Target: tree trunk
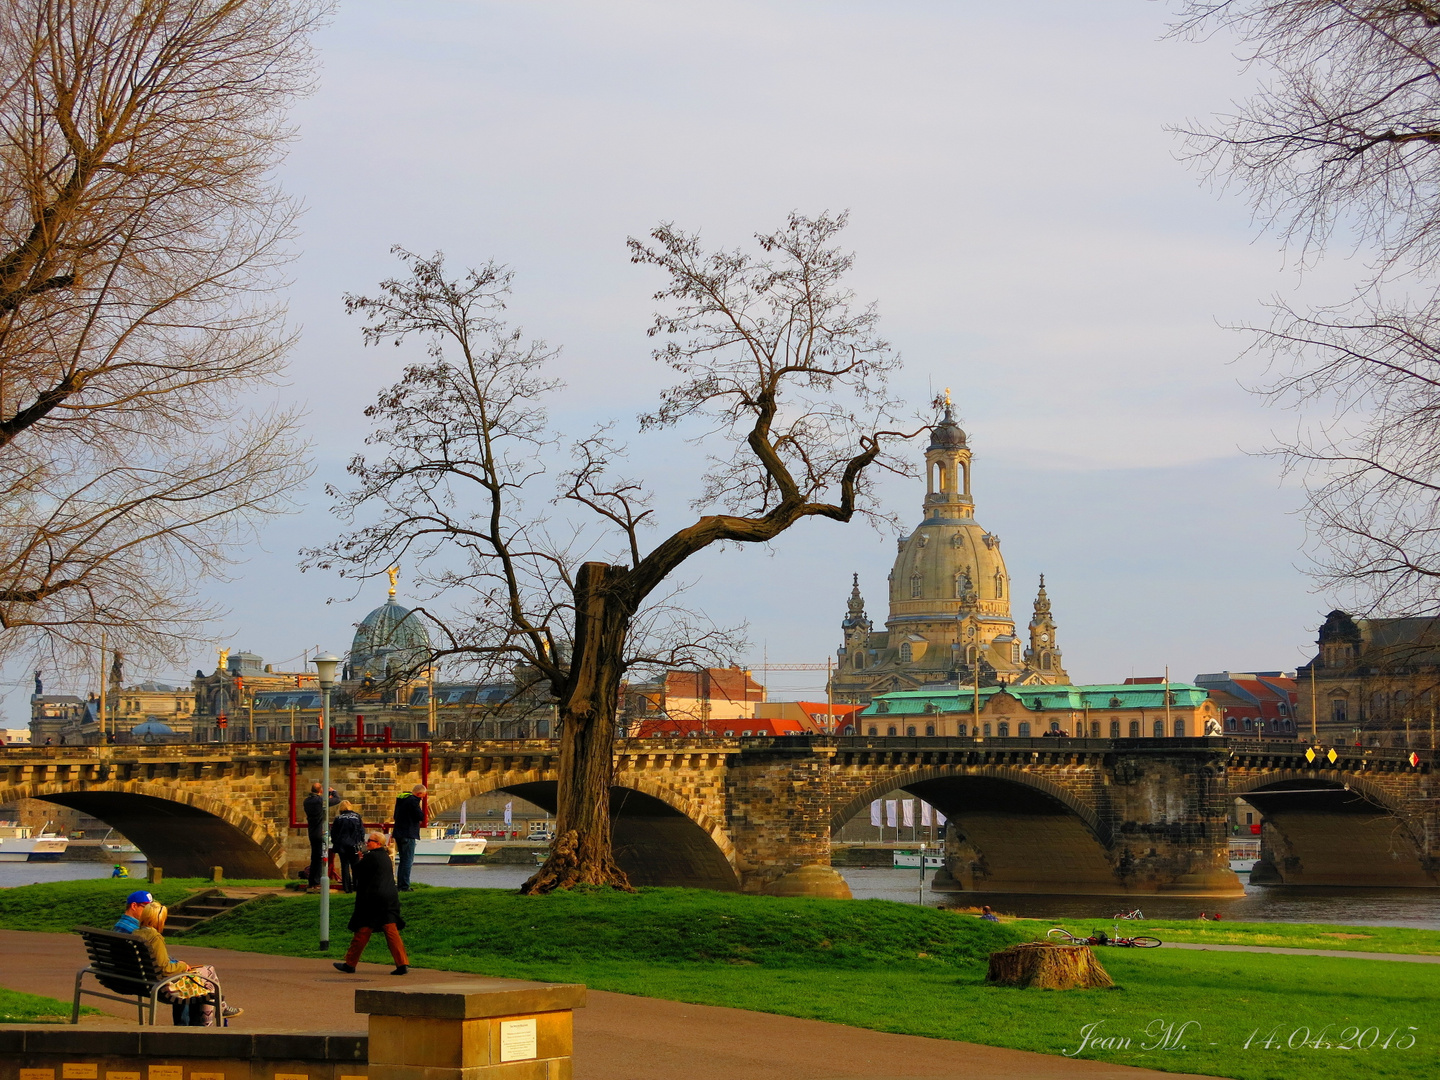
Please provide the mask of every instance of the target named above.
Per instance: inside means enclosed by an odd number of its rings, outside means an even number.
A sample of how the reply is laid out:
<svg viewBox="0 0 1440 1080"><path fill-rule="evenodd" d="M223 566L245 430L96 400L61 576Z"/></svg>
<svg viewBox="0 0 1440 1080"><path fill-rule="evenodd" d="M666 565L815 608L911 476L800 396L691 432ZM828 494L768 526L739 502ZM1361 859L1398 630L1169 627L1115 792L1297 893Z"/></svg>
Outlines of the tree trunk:
<svg viewBox="0 0 1440 1080"><path fill-rule="evenodd" d="M574 649L566 692L560 705L561 741L558 784L556 834L547 860L520 890L531 895L582 885L601 885L630 890L629 880L613 859L609 792L613 781L617 707L626 639L632 614L619 587L628 572L623 568L592 561L581 566L574 585L575 613Z"/></svg>

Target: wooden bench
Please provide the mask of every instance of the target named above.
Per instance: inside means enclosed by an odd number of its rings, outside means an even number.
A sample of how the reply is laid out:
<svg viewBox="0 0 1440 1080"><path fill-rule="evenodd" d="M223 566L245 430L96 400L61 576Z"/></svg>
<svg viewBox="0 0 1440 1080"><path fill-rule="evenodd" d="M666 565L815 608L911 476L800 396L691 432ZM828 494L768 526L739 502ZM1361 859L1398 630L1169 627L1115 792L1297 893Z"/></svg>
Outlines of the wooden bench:
<svg viewBox="0 0 1440 1080"><path fill-rule="evenodd" d="M155 1014L159 996L164 988L182 977L183 972L167 976L159 970L144 943L129 934L91 927L75 927L85 945L90 965L77 972L71 1022L78 1025L81 995L88 995L137 1005L139 1024L146 1025L147 1007L150 1026L156 1025ZM98 983L111 993L81 988L86 974L93 975ZM217 1023L223 1023L221 1002L223 997L217 983L214 994Z"/></svg>

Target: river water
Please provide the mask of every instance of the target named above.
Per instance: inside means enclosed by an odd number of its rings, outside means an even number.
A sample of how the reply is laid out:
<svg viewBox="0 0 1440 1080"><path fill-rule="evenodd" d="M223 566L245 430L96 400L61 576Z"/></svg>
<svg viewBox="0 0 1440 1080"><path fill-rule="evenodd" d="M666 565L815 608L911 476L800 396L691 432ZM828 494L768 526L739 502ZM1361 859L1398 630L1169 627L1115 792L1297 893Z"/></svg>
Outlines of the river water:
<svg viewBox="0 0 1440 1080"><path fill-rule="evenodd" d="M1082 896L963 893L934 893L927 887L921 887L919 869L845 868L840 871L857 899L882 899L933 906L978 906L987 903L1002 913L1034 918L1106 919L1118 910L1139 907L1148 918L1197 918L1201 910L1234 921L1274 921L1408 927L1440 930L1440 889L1429 890L1247 887L1245 897L1231 900L1197 900L1145 897L1121 898ZM534 870L523 866L425 866L414 867L414 880L447 887L517 888ZM110 866L96 863L0 863L0 888L44 882L108 877ZM144 882L144 864L129 864L137 882Z"/></svg>

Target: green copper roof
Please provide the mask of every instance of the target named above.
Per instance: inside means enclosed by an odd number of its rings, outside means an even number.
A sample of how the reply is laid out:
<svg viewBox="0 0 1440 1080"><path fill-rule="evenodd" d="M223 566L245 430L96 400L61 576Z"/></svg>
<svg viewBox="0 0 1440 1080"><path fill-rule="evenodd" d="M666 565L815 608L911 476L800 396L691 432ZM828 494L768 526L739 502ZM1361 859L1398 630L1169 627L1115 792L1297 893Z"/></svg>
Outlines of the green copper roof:
<svg viewBox="0 0 1440 1080"><path fill-rule="evenodd" d="M983 687L978 691L982 711L994 695L1005 691L1028 707L1039 710L1116 711L1131 709L1161 709L1165 707L1165 684L1097 684L1011 687ZM974 692L971 688L947 689L904 691L876 696L859 715L924 715L927 711L945 713L974 712ZM1170 682L1169 687L1173 706L1196 706L1208 698L1208 690L1190 683ZM888 706L882 713L878 706L882 701Z"/></svg>

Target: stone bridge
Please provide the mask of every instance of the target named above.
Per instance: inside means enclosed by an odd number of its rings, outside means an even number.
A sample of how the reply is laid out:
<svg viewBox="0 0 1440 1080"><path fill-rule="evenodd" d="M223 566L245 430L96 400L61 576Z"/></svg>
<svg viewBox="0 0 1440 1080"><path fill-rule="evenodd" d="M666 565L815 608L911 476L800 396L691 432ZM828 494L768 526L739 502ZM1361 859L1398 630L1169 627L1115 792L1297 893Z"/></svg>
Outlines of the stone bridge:
<svg viewBox="0 0 1440 1080"><path fill-rule="evenodd" d="M1199 738L1114 740L785 737L773 738L628 740L618 744L612 799L617 857L635 882L761 892L785 888L780 879L803 866L828 865L831 833L884 794L901 788L937 807L951 822L936 887L993 891L1218 897L1241 892L1227 861L1227 808L1240 795L1264 814L1265 857L1255 880L1307 885L1440 886L1433 754L1412 765L1403 751L1354 749L1307 762L1303 746ZM171 875L201 875L217 864L232 878L296 873L308 855L297 803L319 772L319 748L279 743L10 748L0 749L0 805L33 797L82 810L112 825ZM554 810L558 743L540 740L334 747L332 781L371 823L386 820L396 794L421 781L428 783L432 813L443 813L468 798L498 789Z"/></svg>

